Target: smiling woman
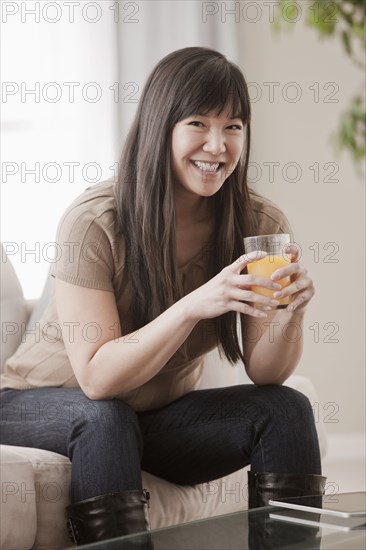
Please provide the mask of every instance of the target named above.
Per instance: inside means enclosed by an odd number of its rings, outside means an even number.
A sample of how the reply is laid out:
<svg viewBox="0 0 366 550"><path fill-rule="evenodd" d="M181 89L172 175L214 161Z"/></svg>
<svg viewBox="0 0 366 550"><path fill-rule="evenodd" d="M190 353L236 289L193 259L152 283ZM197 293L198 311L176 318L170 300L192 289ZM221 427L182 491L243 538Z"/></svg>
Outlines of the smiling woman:
<svg viewBox="0 0 366 550"><path fill-rule="evenodd" d="M286 217L274 204L248 189L247 178L250 144L250 106L247 85L240 69L218 52L207 48L193 47L175 51L160 61L148 79L123 151L117 183L109 181L90 187L68 207L59 224L57 242L63 252L53 271L56 290L42 318L41 338L35 341L32 333L7 362L2 380L4 406L14 408L51 401L55 404L74 401L83 409L92 403L99 422L82 415L72 419L60 418L53 429L25 418L2 422L1 443L47 448L70 457L72 464L72 504L66 509L72 538L78 545L148 529L148 495L142 486L141 469L178 484L189 485L214 480L250 464L249 507L266 505L269 498L323 493L325 478L321 476L320 455L312 408L306 396L281 385L296 367L302 352L302 339L283 338L287 328L302 326L305 308L314 293L312 280L294 254L291 263L274 272L271 278L246 273L247 265L266 256L262 250L243 255L243 237L259 234L291 233ZM233 365L241 360L254 384L206 390L198 390L205 354L218 346ZM279 291L278 278L292 278L280 297L289 296L292 303L284 310L264 312L258 306L278 306L279 300L252 291L253 286ZM62 337L47 340L44 326L62 327ZM243 346L241 350L236 323L238 313L241 319ZM140 548L152 548L152 541L146 535ZM253 340L249 325L261 336Z"/></svg>

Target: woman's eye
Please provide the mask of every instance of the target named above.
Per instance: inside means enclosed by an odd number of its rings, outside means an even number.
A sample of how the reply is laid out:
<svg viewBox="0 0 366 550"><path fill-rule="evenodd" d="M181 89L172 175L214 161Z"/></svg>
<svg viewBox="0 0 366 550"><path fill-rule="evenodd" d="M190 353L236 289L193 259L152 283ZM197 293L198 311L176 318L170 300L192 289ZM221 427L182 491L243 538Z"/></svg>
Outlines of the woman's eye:
<svg viewBox="0 0 366 550"><path fill-rule="evenodd" d="M236 124L234 125L229 126L229 129L236 130L241 130L242 128L242 126Z"/></svg>
<svg viewBox="0 0 366 550"><path fill-rule="evenodd" d="M205 126L202 122L197 120L193 120L188 123L188 125L195 126L193 127L201 128ZM238 131L242 130L242 126L239 124L234 124L227 127L229 130L233 130Z"/></svg>

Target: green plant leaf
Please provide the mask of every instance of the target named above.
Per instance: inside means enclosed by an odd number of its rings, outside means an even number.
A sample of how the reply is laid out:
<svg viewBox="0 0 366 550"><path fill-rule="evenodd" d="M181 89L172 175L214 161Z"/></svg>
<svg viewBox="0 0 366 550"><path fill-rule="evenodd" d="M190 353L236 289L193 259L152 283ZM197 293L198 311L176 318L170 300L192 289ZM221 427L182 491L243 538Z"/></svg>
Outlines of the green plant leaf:
<svg viewBox="0 0 366 550"><path fill-rule="evenodd" d="M349 33L347 31L343 30L342 33L342 40L344 47L346 51L349 55L352 55L352 50L351 46L350 37Z"/></svg>

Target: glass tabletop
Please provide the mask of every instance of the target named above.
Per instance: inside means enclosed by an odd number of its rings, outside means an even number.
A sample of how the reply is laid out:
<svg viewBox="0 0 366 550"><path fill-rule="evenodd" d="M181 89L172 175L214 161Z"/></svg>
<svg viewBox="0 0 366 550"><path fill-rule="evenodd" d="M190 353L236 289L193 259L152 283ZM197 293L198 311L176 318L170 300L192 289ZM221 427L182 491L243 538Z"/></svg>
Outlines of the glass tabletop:
<svg viewBox="0 0 366 550"><path fill-rule="evenodd" d="M223 515L149 531L148 533L136 534L78 547L82 549L95 550L228 550L296 550L314 549L323 550L335 550L339 549L350 550L366 550L365 518L333 524L325 523L320 515L312 513L309 524L309 512L297 512L297 517L278 507L266 507ZM315 520L315 525L310 524Z"/></svg>

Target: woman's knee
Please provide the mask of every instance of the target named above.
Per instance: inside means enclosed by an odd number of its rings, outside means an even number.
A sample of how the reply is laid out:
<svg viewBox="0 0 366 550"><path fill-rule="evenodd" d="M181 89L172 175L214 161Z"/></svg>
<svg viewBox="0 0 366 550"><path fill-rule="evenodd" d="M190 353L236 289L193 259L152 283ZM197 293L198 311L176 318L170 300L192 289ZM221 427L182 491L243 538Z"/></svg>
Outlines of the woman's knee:
<svg viewBox="0 0 366 550"><path fill-rule="evenodd" d="M305 425L314 424L314 416L312 406L307 396L301 392L287 386L279 385L258 386L258 390L262 393L262 404L265 402L264 410L267 417L276 422L281 421L299 427Z"/></svg>
<svg viewBox="0 0 366 550"><path fill-rule="evenodd" d="M286 406L286 418L290 421L296 422L299 421L306 423L314 424L314 416L313 409L308 397L301 392L290 387L282 386L286 398L285 402Z"/></svg>
<svg viewBox="0 0 366 550"><path fill-rule="evenodd" d="M141 457L143 446L143 440L136 412L125 402L119 399L103 400L91 400L86 397L78 403L79 407L79 412L76 418L72 423L69 441L69 456L74 457L75 451L81 447L90 449L90 452L104 456L105 451L110 452L111 446L113 446L113 452L117 455L123 449L128 449L131 455L136 454L136 457Z"/></svg>
<svg viewBox="0 0 366 550"><path fill-rule="evenodd" d="M81 422L97 429L102 427L105 431L109 427L115 428L117 425L122 429L123 426L132 425L137 428L139 426L137 414L131 406L124 401L119 399L101 400L91 400L83 393L83 397L79 399L75 404L77 411L75 419L77 423Z"/></svg>

